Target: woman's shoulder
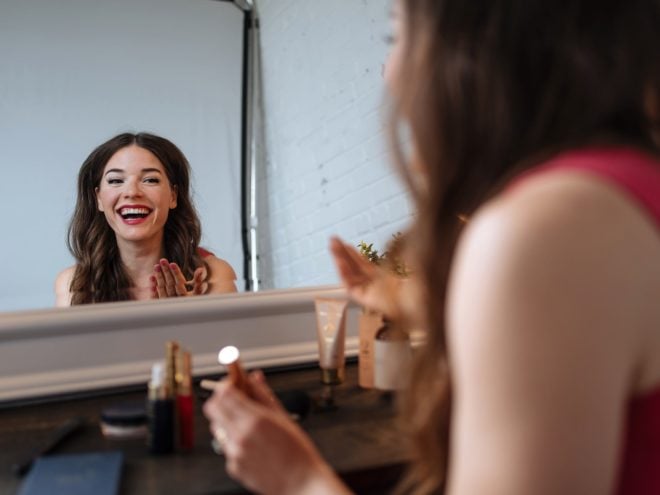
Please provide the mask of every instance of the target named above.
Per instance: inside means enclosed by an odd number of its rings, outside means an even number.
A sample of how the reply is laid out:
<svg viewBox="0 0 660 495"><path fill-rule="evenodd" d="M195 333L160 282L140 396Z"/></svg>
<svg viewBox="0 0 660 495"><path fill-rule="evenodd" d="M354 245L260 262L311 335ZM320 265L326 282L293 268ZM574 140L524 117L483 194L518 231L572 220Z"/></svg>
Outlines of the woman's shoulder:
<svg viewBox="0 0 660 495"><path fill-rule="evenodd" d="M660 290L660 244L655 223L638 205L611 183L591 174L582 174L569 170L559 170L532 176L483 206L469 222L457 250L450 295L455 303L449 310L470 319L470 307L490 307L494 312L488 318L497 319L503 324L479 325L475 331L482 333L497 332L496 342L505 342L507 331L500 327L517 328L512 320L524 321L521 332L530 332L550 346L550 339L562 349L581 349L580 345L598 345L610 359L619 356L618 363L624 368L640 360L640 342L648 340L650 325L639 325L640 321L660 323L660 312L653 298ZM520 334L509 332L512 342L520 341Z"/></svg>
<svg viewBox="0 0 660 495"><path fill-rule="evenodd" d="M544 242L555 239L561 242L593 242L592 235L603 235L602 242L607 241L615 228L628 233L637 232L641 239L657 228L655 224L660 223L660 219L655 220L640 208L639 204L617 181L598 173L586 173L584 168L556 167L542 167L538 173L531 173L498 196L478 211L479 224L491 224L502 220L510 227L506 232L524 231L524 235L511 237L529 243L530 235Z"/></svg>
<svg viewBox="0 0 660 495"><path fill-rule="evenodd" d="M56 306L70 306L71 298L70 286L76 269L76 264L66 268L59 272L55 279L54 287L56 298Z"/></svg>
<svg viewBox="0 0 660 495"><path fill-rule="evenodd" d="M570 169L562 169L531 176L511 190L507 190L482 207L468 224L462 245L489 246L489 257L496 257L499 265L506 266L514 273L521 269L521 277L529 273L531 266L538 270L550 270L569 278L564 281L581 277L591 280L620 279L636 284L648 271L648 262L659 267L658 252L657 221L640 208L639 204L610 181L602 180L598 175L578 173Z"/></svg>
<svg viewBox="0 0 660 495"><path fill-rule="evenodd" d="M235 282L237 278L235 271L229 263L223 259L217 257L210 253L202 258L207 265L210 273L209 276L209 293L220 293L235 292L237 291Z"/></svg>

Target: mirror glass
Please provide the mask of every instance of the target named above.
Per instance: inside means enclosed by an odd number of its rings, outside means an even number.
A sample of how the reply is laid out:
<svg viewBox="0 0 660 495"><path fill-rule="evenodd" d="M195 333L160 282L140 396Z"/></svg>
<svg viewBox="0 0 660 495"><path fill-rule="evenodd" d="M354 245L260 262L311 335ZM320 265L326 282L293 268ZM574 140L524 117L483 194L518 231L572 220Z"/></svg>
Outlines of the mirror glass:
<svg viewBox="0 0 660 495"><path fill-rule="evenodd" d="M411 207L390 158L385 129L387 118L384 70L390 46L387 41L391 35L390 0L343 0L321 1L297 0L256 0L260 24L261 70L265 152L260 159L260 188L258 197L260 272L263 287L274 288L300 287L337 283L337 276L328 252L328 237L338 235L353 246L364 240L382 252L392 235L405 229L411 217Z"/></svg>
<svg viewBox="0 0 660 495"><path fill-rule="evenodd" d="M243 14L233 3L209 0L116 0L101 2L82 0L32 0L28 2L4 0L0 4L0 160L3 178L0 182L1 232L0 257L3 261L3 283L0 287L0 312L50 307L54 304L53 283L58 272L73 263L65 244L66 230L75 204L77 171L93 148L120 132L148 131L170 139L183 151L193 170L193 195L203 226L202 246L229 262L235 270L241 287L243 263L240 212L240 163Z"/></svg>
<svg viewBox="0 0 660 495"><path fill-rule="evenodd" d="M73 262L65 247L66 230L75 202L75 180L80 165L93 148L118 132L146 130L168 137L182 149L193 169L194 198L203 223L203 246L229 262L237 273L239 291L243 286L240 208L240 126L243 14L233 3L215 0L116 0L98 3L87 0L33 0L26 2L0 1L0 160L4 180L0 181L1 230L0 257L4 262L3 284L0 288L0 312L53 306L55 274ZM337 283L337 278L326 247L330 235L339 235L354 245L363 240L382 251L393 233L404 230L411 216L411 207L390 162L384 128L384 66L389 48L386 39L391 32L388 0L313 2L306 0L255 0L259 39L256 65L256 218L250 223L255 229L260 289L280 289Z"/></svg>

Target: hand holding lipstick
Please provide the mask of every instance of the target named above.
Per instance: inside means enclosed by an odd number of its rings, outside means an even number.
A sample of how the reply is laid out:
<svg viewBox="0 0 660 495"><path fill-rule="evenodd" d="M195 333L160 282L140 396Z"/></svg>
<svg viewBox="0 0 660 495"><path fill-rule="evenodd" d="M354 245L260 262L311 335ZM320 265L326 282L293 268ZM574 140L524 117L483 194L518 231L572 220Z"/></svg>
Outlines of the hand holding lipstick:
<svg viewBox="0 0 660 495"><path fill-rule="evenodd" d="M210 423L210 430L215 437L221 431L227 473L251 491L267 494L295 493L304 494L345 494L350 493L323 459L307 435L290 417L266 383L262 372L257 371L242 375L244 381L236 383L228 366L228 378L214 385L214 393L204 405L203 410Z"/></svg>
<svg viewBox="0 0 660 495"><path fill-rule="evenodd" d="M163 258L154 267L153 273L150 277L152 299L153 298L181 297L205 294L208 290L208 284L207 280L208 274L206 268L202 266L196 269L191 280L187 281L178 265Z"/></svg>

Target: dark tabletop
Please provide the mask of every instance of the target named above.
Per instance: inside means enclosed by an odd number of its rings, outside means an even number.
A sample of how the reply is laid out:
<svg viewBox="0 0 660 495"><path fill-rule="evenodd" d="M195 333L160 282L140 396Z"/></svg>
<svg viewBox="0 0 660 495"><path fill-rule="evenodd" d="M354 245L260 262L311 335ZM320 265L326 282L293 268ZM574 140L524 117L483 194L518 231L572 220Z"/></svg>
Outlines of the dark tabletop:
<svg viewBox="0 0 660 495"><path fill-rule="evenodd" d="M0 410L0 494L14 494L22 481L11 472L11 465L23 459L44 442L57 426L74 416L86 417L86 425L62 444L54 453L81 453L99 451L121 450L125 457L120 493L125 495L210 494L246 493L224 471L224 458L214 453L210 447L211 436L201 408L206 392L196 387L195 447L191 453L154 456L147 453L144 439L109 439L102 436L99 425L100 412L110 405L130 401L144 401L147 389L120 392L111 391L95 397L75 398L40 404L17 406ZM335 409L315 407L301 423L330 464L358 494L386 494L401 474L405 454L392 400L381 392L357 388L357 367L349 364L345 384L335 388ZM322 394L318 367L266 373L269 383L279 393L302 391L315 400Z"/></svg>

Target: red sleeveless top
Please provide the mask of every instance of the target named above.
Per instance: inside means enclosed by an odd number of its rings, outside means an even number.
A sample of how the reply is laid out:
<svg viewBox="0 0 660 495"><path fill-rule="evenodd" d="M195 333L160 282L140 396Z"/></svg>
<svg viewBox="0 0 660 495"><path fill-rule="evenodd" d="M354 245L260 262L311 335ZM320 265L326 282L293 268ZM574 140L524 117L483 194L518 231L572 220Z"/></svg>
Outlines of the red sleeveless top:
<svg viewBox="0 0 660 495"><path fill-rule="evenodd" d="M591 148L563 153L532 171L533 174L541 171L561 169L581 170L586 172L593 173L614 184L634 202L641 206L655 221L660 231L660 161L642 152L629 148ZM617 494L660 494L660 387L640 396L632 397L628 404L618 479Z"/></svg>

